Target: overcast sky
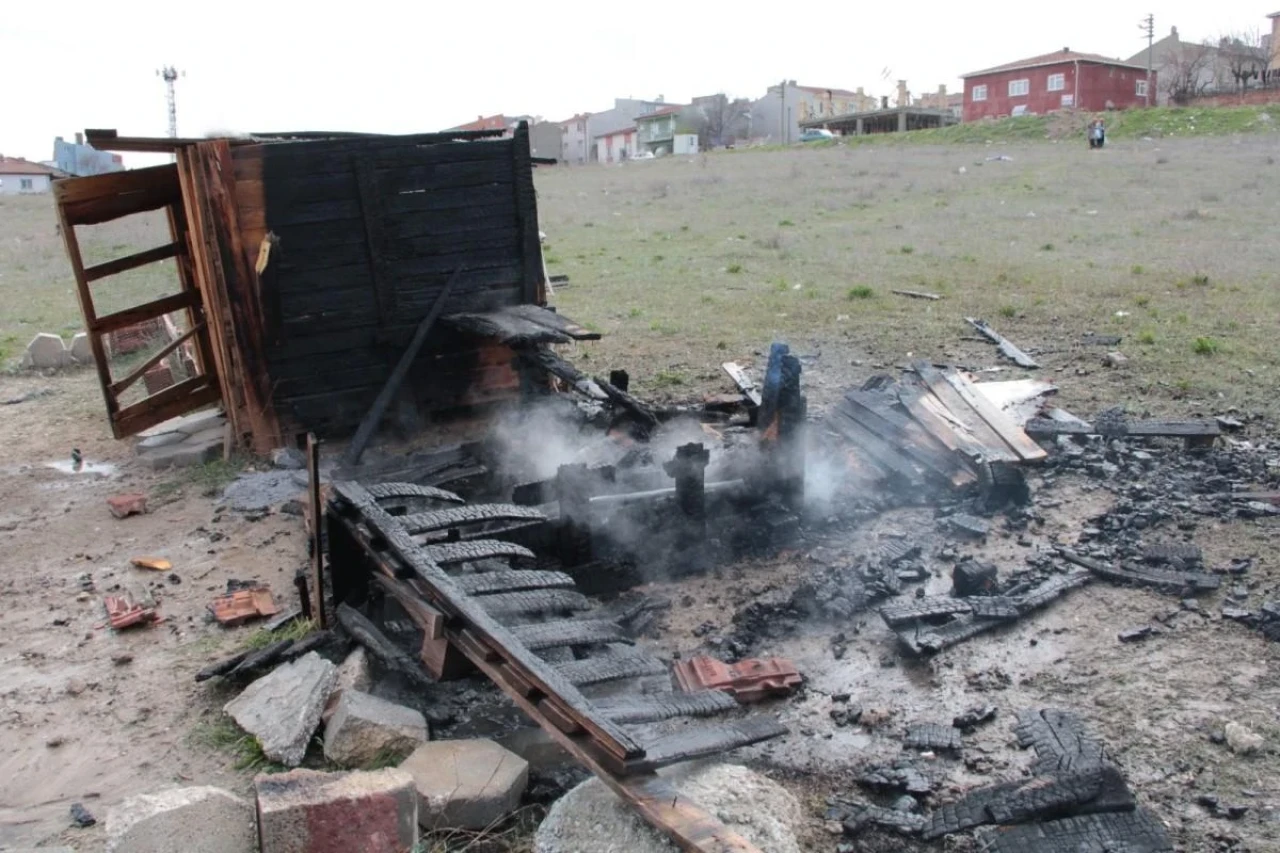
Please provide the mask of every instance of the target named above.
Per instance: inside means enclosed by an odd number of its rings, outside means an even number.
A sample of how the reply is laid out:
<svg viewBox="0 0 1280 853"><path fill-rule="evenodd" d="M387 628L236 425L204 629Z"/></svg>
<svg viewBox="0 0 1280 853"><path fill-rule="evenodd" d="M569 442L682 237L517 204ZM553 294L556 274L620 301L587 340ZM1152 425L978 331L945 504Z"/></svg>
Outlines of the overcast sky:
<svg viewBox="0 0 1280 853"><path fill-rule="evenodd" d="M744 2L515 2L496 0L396 4L379 0L334 3L219 0L198 4L144 0L67 0L6 17L0 28L0 74L5 92L0 111L0 153L37 160L52 158L52 139L90 127L113 127L128 135L166 135L164 86L155 69L170 63L186 73L178 82L179 134L197 137L215 131L351 130L395 133L437 130L495 113L530 114L553 120L610 107L615 96L653 97L660 94L672 102L719 91L754 98L783 77L808 85L890 94L901 77L917 95L944 83L954 92L961 73L1063 48L1127 58L1143 47L1138 23L1155 6L1157 39L1176 25L1183 40L1199 40L1229 31L1268 29L1271 8L1250 0L1217 3L1194 0L1085 0L1060 4L1009 0L858 3L828 0L754 5Z"/></svg>

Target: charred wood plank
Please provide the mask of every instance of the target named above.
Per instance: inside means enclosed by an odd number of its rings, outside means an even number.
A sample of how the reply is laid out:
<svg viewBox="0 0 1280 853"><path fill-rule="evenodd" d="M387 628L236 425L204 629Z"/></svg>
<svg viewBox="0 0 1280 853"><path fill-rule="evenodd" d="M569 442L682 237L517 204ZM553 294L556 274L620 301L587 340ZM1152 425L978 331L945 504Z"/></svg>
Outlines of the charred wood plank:
<svg viewBox="0 0 1280 853"><path fill-rule="evenodd" d="M896 832L902 835L917 835L925 828L928 820L924 815L864 803L850 804L841 821L846 833L856 835L866 828L872 826Z"/></svg>
<svg viewBox="0 0 1280 853"><path fill-rule="evenodd" d="M372 406L360 425L343 459L344 465L355 466L399 388L422 347L431 328L440 314L448 297L465 268L458 266L439 293L429 311L420 322L412 340L380 391Z"/></svg>
<svg viewBox="0 0 1280 853"><path fill-rule="evenodd" d="M1009 621L1016 620L1022 613L1016 600L1005 596L973 596L966 599L970 604L975 617L1000 621Z"/></svg>
<svg viewBox="0 0 1280 853"><path fill-rule="evenodd" d="M1024 614L1039 608L1057 599L1067 592L1084 585L1090 581L1090 576L1087 572L1073 571L1063 575L1056 575L1043 582L1022 595L1013 598L1020 612Z"/></svg>
<svg viewBox="0 0 1280 853"><path fill-rule="evenodd" d="M564 316L552 309L531 304L520 304L503 309L504 313L520 317L542 326L547 327L578 341L601 339L602 335L583 326Z"/></svg>
<svg viewBox="0 0 1280 853"><path fill-rule="evenodd" d="M585 686L619 680L665 674L669 671L666 663L658 659L644 655L610 655L583 659L557 665L556 669L574 686Z"/></svg>
<svg viewBox="0 0 1280 853"><path fill-rule="evenodd" d="M923 485L926 478L924 467L899 451L896 446L865 427L849 413L847 401L842 401L823 423L850 444L854 452L866 458L875 466L911 485Z"/></svg>
<svg viewBox="0 0 1280 853"><path fill-rule="evenodd" d="M252 653L252 650L245 650L211 664L198 671L195 676L196 682L201 682L217 676L221 676L233 670Z"/></svg>
<svg viewBox="0 0 1280 853"><path fill-rule="evenodd" d="M548 664L535 656L533 647L550 648L567 645L617 642L630 644L621 627L610 623L565 621L507 629L460 589L452 578L423 554L420 547L396 520L384 512L356 483L338 482L333 487L349 508L345 514L330 514L330 523L337 523L374 555L380 571L392 576L407 568L419 577L418 591L446 618L445 635L514 699L525 700L524 684L547 697L535 704L526 702L520 707L539 714L559 735L580 731L591 737L598 759L618 768L643 758L643 750L630 734L612 722L594 715L589 701ZM378 539L398 560L379 557L372 543ZM504 672L519 678L518 686Z"/></svg>
<svg viewBox="0 0 1280 853"><path fill-rule="evenodd" d="M1170 853L1174 849L1162 825L1144 809L1136 811L1075 816L1053 821L981 830L978 836L982 853L1101 853L1120 850L1124 853Z"/></svg>
<svg viewBox="0 0 1280 853"><path fill-rule="evenodd" d="M955 390L959 395L1014 453L1024 461L1038 461L1046 458L1047 452L1037 444L1012 419L993 404L983 395L974 390L973 384L951 368L942 372L944 378Z"/></svg>
<svg viewBox="0 0 1280 853"><path fill-rule="evenodd" d="M922 832L922 837L926 840L930 840L990 823L992 819L989 810L989 806L1019 788L1022 782L1005 782L972 790L958 800L942 804L933 809Z"/></svg>
<svg viewBox="0 0 1280 853"><path fill-rule="evenodd" d="M722 364L722 368L730 377L741 392L754 406L759 407L762 402L762 395L760 390L753 380L748 376L743 368L734 362L726 362Z"/></svg>
<svg viewBox="0 0 1280 853"><path fill-rule="evenodd" d="M900 389L899 398L917 420L929 429L933 435L946 443L947 432L953 433L961 451L971 456L978 456L984 461L1003 461L1014 462L1022 460L981 417L966 400L962 398L938 370L926 361L916 361L911 366L924 388L911 395Z"/></svg>
<svg viewBox="0 0 1280 853"><path fill-rule="evenodd" d="M491 615L501 620L516 616L527 616L541 614L564 614L589 610L592 605L585 596L573 590L559 589L535 589L524 591L499 593L477 596L474 601Z"/></svg>
<svg viewBox="0 0 1280 853"><path fill-rule="evenodd" d="M285 652L295 643L291 640L281 640L251 653L242 659L240 663L223 675L228 678L240 678L259 674L264 670L282 660Z"/></svg>
<svg viewBox="0 0 1280 853"><path fill-rule="evenodd" d="M922 550L920 545L904 539L888 539L880 544L876 550L875 559L881 566L892 567L901 561L919 556Z"/></svg>
<svg viewBox="0 0 1280 853"><path fill-rule="evenodd" d="M1096 425L1083 422L1069 422L1040 418L1028 420L1024 429L1030 435L1050 436L1061 435L1108 436L1121 435L1151 437L1218 437L1221 433L1219 424L1214 420L1156 421L1147 421L1111 423Z"/></svg>
<svg viewBox="0 0 1280 853"><path fill-rule="evenodd" d="M742 720L712 726L687 729L646 744L644 764L647 769L656 769L678 763L719 754L735 749L787 734L788 728L773 717L765 715L758 715Z"/></svg>
<svg viewBox="0 0 1280 853"><path fill-rule="evenodd" d="M367 490L372 497L380 502L413 498L422 498L457 504L464 504L464 499L452 492L435 487L398 482L384 482L368 486Z"/></svg>
<svg viewBox="0 0 1280 853"><path fill-rule="evenodd" d="M589 377L579 371L571 364L558 356L550 349L540 348L522 348L519 352L520 359L525 362L565 381L575 390L593 400L602 401L608 399L606 393Z"/></svg>
<svg viewBox="0 0 1280 853"><path fill-rule="evenodd" d="M1203 558L1203 553L1200 547L1192 543L1165 542L1150 544L1143 549L1142 556L1146 562L1169 564L1173 563L1190 564L1199 564Z"/></svg>
<svg viewBox="0 0 1280 853"><path fill-rule="evenodd" d="M933 293L910 290L895 289L890 292L911 298L923 299L933 301L937 301L941 299L941 295Z"/></svg>
<svg viewBox="0 0 1280 853"><path fill-rule="evenodd" d="M999 620L978 619L970 615L961 615L940 626L900 627L896 632L899 639L912 653L922 656L936 653L998 627L1005 623Z"/></svg>
<svg viewBox="0 0 1280 853"><path fill-rule="evenodd" d="M575 585L573 578L560 571L510 570L503 570L454 576L458 586L465 592L471 595L489 595L499 593L509 593L548 589L572 590Z"/></svg>
<svg viewBox="0 0 1280 853"><path fill-rule="evenodd" d="M880 614L888 626L896 627L923 619L939 618L951 615L972 613L972 607L968 599L948 596L933 596L919 599L915 598L891 603L881 608Z"/></svg>
<svg viewBox="0 0 1280 853"><path fill-rule="evenodd" d="M613 404L621 408L633 416L646 431L650 431L657 427L659 421L651 409L630 394L619 389L607 381L595 376L593 381L608 397Z"/></svg>
<svg viewBox="0 0 1280 853"><path fill-rule="evenodd" d="M1002 824L1011 824L1055 818L1085 813L1132 811L1137 804L1118 768L1111 764L1100 764L1076 771L1040 776L1022 784L989 804L987 810L994 822Z"/></svg>
<svg viewBox="0 0 1280 853"><path fill-rule="evenodd" d="M442 543L422 546L425 555L441 566L499 558L515 558L536 559L536 554L522 545L501 540L478 539L467 541ZM459 585L466 590L466 583L463 579L471 576L458 576Z"/></svg>
<svg viewBox="0 0 1280 853"><path fill-rule="evenodd" d="M676 692L598 700L594 703L596 708L608 718L619 724L633 724L655 722L682 717L702 717L711 716L739 708L738 702L731 696L717 690L705 690L690 693Z"/></svg>
<svg viewBox="0 0 1280 853"><path fill-rule="evenodd" d="M1065 548L1059 548L1059 553L1066 560L1087 569L1095 575L1114 582L1148 586L1173 591L1189 589L1195 592L1205 592L1217 589L1221 583L1220 576L1199 571L1180 571L1142 567L1130 568L1107 564L1084 556Z"/></svg>
<svg viewBox="0 0 1280 853"><path fill-rule="evenodd" d="M515 626L509 629L511 634L525 646L533 651L570 646L582 646L612 643L622 643L630 645L633 641L622 627L613 622L594 620L564 620L537 624Z"/></svg>
<svg viewBox="0 0 1280 853"><path fill-rule="evenodd" d="M402 673L420 683L430 683L420 664L407 653L390 641L369 619L346 603L342 603L337 608L336 617L343 628L353 639L389 668Z"/></svg>
<svg viewBox="0 0 1280 853"><path fill-rule="evenodd" d="M526 346L536 344L561 344L573 341L570 336L550 327L539 324L525 317L511 313L502 308L491 312L451 314L443 319L446 323L480 337L491 337L513 346Z"/></svg>
<svg viewBox="0 0 1280 853"><path fill-rule="evenodd" d="M396 519L410 535L450 529L456 527L502 521L511 522L529 522L546 521L545 515L536 509L509 504L474 504L401 516Z"/></svg>
<svg viewBox="0 0 1280 853"><path fill-rule="evenodd" d="M881 438L892 443L902 451L946 481L955 489L978 481L977 477L961 460L935 439L921 426L884 403L878 393L853 391L846 394L841 411Z"/></svg>
<svg viewBox="0 0 1280 853"><path fill-rule="evenodd" d="M968 317L964 318L972 327L989 340L997 345L1001 353L1021 367L1032 369L1040 367L1037 362L1010 341L1002 336L984 320Z"/></svg>
<svg viewBox="0 0 1280 853"><path fill-rule="evenodd" d="M909 725L904 740L904 747L911 749L956 752L962 748L961 732L953 726L946 724L923 722Z"/></svg>
<svg viewBox="0 0 1280 853"><path fill-rule="evenodd" d="M1014 730L1019 746L1034 749L1037 756L1035 765L1036 772L1044 774L1059 772L1076 771L1099 766L1108 760L1102 741L1091 733L1080 719L1071 712L1058 709L1042 709L1018 712Z"/></svg>

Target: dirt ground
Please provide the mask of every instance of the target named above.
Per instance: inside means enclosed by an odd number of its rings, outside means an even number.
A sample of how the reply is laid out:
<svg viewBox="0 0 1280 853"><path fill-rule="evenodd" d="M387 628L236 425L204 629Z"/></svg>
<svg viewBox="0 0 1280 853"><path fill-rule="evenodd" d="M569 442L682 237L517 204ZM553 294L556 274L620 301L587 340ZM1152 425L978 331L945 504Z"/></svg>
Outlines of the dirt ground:
<svg viewBox="0 0 1280 853"><path fill-rule="evenodd" d="M1245 138L1125 143L1093 156L1081 145L751 152L587 169L539 169L536 182L552 272L572 276L555 301L569 316L607 332L605 340L567 353L591 372L618 365L630 369L642 393L675 398L728 387L717 366L731 358L757 368L772 336L786 337L805 358L805 383L817 410L841 388L914 355L982 367L1003 366L989 345L968 339L963 315L983 315L1025 348L1038 352L1065 405L1083 415L1111 402L1178 416L1240 408L1274 418L1279 242L1271 192L1274 142ZM130 443L111 440L93 373L76 369L52 376L0 374L0 400L47 389L50 393L0 408L0 539L8 629L0 637L0 847L58 840L81 852L101 849L101 828L68 829L68 806L81 801L100 818L125 795L203 782L247 793L251 774L202 737L229 696L191 679L196 669L243 644L253 628L224 630L203 620L205 604L231 578L265 579L292 601L290 577L306 556L301 520L275 514L254 522L224 511L207 492L223 470L153 474L136 464ZM915 719L945 720L974 703L996 703L1001 717L975 735L973 753L989 759L983 774L961 765L946 768L953 785L991 781L1024 765L1009 729L1015 709L1047 705L1075 708L1107 741L1144 804L1154 809L1184 850L1280 850L1280 648L1216 615L1221 594L1203 599L1208 618L1185 612L1144 644L1119 644L1116 634L1179 607L1169 596L1094 583L1005 632L979 637L921 664L904 661L877 616L859 617L843 661L831 658L829 625L818 624L759 651L791 656L810 679L803 697L780 710L794 734L744 755L795 788L818 816L823 796L852 786L854 768L899 750L895 727ZM676 601L662 649L687 652L701 646L691 631L707 620L724 629L733 611L750 600L781 597L813 567L846 560L886 530L931 529L928 512L904 509L857 530L820 531L798 552L728 568L724 579L696 579L658 589ZM35 332L75 328L55 238L40 232L32 268L17 270L21 246L5 245L0 326L10 355ZM1248 581L1256 598L1280 589L1275 522L1205 522L1195 533L1210 565L1244 554L1259 555ZM1000 538L986 556L1013 564L1058 536L1066 538L1110 499L1096 484L1061 480L1051 490L1061 505L1027 548ZM117 586L152 586L165 623L120 635L105 627L100 596ZM888 714L882 728L832 727L829 695L840 691ZM1226 719L1245 723L1268 740L1262 755L1240 759L1207 739ZM1078 337L1085 331L1123 335L1129 368L1109 371ZM130 490L150 495L151 513L117 521L107 512L106 497ZM1240 822L1212 819L1193 800L1206 791L1251 807ZM128 564L142 554L170 559L180 584ZM937 291L946 298L934 304L893 296L893 288ZM68 473L72 448L79 448L95 473ZM23 313L27 294L48 290L34 321ZM36 214L5 201L6 224ZM82 596L83 572L90 572L96 589ZM815 849L835 847L816 830Z"/></svg>

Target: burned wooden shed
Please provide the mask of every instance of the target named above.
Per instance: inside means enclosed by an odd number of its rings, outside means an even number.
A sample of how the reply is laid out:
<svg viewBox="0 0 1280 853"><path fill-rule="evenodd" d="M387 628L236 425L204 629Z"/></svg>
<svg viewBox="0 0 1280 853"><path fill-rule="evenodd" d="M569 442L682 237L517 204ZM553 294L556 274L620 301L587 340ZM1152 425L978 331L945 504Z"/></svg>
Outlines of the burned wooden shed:
<svg viewBox="0 0 1280 853"><path fill-rule="evenodd" d="M533 378L517 357L516 347L598 337L548 310L527 126L521 125L510 139L483 132L448 132L407 136L276 134L210 139L123 138L112 131L87 131L89 142L106 151L173 152L173 164L58 182L54 187L59 214L114 435L130 436L174 416L221 400L236 440L260 452L289 443L305 432L337 437L351 432L367 413L425 316L439 314L392 408L409 423L519 396ZM86 266L76 229L155 209L164 210L171 242L128 256ZM157 299L100 312L115 275L173 258L177 271L173 291ZM177 317L173 338L125 375L110 355L112 336L166 316ZM148 370L180 353L186 366L177 382L137 399Z"/></svg>

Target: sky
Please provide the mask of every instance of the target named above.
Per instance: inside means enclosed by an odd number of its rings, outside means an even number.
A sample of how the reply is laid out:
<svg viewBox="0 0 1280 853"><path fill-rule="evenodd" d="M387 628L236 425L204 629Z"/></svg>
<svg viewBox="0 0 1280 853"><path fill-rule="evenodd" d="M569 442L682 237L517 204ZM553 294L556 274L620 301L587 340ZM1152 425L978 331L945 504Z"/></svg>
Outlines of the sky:
<svg viewBox="0 0 1280 853"><path fill-rule="evenodd" d="M224 0L196 4L147 0L64 0L38 13L5 15L0 26L0 79L5 82L0 111L0 154L43 160L52 158L52 140L90 127L115 128L123 135L167 136L166 90L156 70L170 64L184 73L177 83L178 132L185 137L221 133L323 130L405 133L438 130L496 113L537 115L553 121L611 107L613 97L666 98L670 103L717 92L754 99L779 80L892 95L900 77L917 96L944 84L956 92L962 73L1064 48L1128 59L1146 44L1138 24L1157 4L1156 39L1177 25L1182 40L1197 41L1229 32L1270 29L1265 15L1280 8L1239 0L1222 5L1195 0L1084 0L1063 4L1006 0L979 2L860 3L805 0L792 4L595 2L521 3L507 1L403 3L370 0L336 3Z"/></svg>

